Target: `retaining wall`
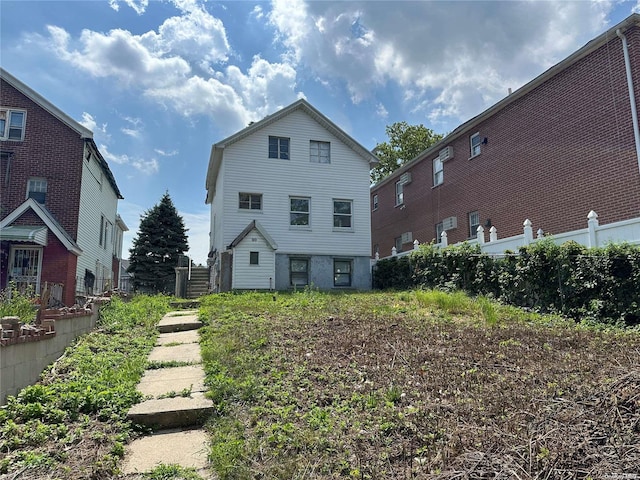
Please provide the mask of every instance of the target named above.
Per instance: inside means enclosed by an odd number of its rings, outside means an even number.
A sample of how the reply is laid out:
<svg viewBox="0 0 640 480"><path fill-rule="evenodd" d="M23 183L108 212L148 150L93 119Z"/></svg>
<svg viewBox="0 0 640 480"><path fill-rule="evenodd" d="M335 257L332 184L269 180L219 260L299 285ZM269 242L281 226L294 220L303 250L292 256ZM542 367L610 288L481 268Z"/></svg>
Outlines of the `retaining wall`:
<svg viewBox="0 0 640 480"><path fill-rule="evenodd" d="M99 306L93 303L91 312L72 313L48 318L55 318L55 334L36 337L22 337L11 342L0 346L0 405L4 405L8 396L17 394L21 389L38 381L41 373L48 365L54 362L62 355L64 351L77 337L94 329L98 318Z"/></svg>

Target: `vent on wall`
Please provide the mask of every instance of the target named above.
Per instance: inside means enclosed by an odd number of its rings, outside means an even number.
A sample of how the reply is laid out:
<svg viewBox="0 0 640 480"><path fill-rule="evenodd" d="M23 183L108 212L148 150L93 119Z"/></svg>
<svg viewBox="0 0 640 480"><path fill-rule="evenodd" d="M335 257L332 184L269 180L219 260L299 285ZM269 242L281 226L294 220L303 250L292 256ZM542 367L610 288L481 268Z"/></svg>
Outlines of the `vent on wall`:
<svg viewBox="0 0 640 480"><path fill-rule="evenodd" d="M457 217L453 216L449 217L445 218L442 222L443 228L444 231L451 230L457 228Z"/></svg>
<svg viewBox="0 0 640 480"><path fill-rule="evenodd" d="M412 232L404 232L401 236L401 240L402 244L410 243L413 241Z"/></svg>
<svg viewBox="0 0 640 480"><path fill-rule="evenodd" d="M452 158L453 158L453 147L449 146L439 151L439 161L444 162Z"/></svg>
<svg viewBox="0 0 640 480"><path fill-rule="evenodd" d="M400 183L404 184L405 185L410 184L412 180L411 173L412 172L406 172L402 174L400 178Z"/></svg>

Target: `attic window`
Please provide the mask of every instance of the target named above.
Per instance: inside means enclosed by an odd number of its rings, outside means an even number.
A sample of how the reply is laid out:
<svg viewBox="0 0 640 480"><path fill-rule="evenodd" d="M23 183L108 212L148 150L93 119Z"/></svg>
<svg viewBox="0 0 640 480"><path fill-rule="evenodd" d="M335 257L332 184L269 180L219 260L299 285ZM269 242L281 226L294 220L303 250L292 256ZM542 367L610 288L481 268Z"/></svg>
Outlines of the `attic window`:
<svg viewBox="0 0 640 480"><path fill-rule="evenodd" d="M0 139L5 140L22 141L24 139L26 111L7 109L0 109Z"/></svg>
<svg viewBox="0 0 640 480"><path fill-rule="evenodd" d="M322 163L327 164L331 163L330 160L330 142L316 141L310 140L310 163Z"/></svg>
<svg viewBox="0 0 640 480"><path fill-rule="evenodd" d="M283 137L269 136L269 140L268 157L280 159L289 160L289 138Z"/></svg>

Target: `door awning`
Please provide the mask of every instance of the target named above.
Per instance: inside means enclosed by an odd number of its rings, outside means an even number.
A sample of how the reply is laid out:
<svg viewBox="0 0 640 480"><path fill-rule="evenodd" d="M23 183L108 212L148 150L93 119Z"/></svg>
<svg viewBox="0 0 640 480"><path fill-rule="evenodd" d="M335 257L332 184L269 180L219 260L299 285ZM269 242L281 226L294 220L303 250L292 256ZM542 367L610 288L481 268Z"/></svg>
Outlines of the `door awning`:
<svg viewBox="0 0 640 480"><path fill-rule="evenodd" d="M12 225L0 229L0 240L14 242L29 242L36 243L43 246L47 246L47 240L48 228L45 226L18 226Z"/></svg>

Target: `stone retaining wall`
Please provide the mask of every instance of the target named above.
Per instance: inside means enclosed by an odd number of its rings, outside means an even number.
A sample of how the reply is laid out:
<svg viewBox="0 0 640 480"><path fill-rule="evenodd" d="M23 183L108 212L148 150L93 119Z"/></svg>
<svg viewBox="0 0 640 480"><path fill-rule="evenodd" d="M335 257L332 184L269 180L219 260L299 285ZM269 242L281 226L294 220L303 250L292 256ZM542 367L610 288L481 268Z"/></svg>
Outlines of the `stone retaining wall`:
<svg viewBox="0 0 640 480"><path fill-rule="evenodd" d="M84 311L77 313L67 313L60 315L46 315L46 320L54 319L53 331L46 334L38 335L29 334L2 340L0 347L0 405L4 405L8 396L17 394L21 389L38 381L41 373L48 365L56 361L63 353L66 347L70 345L77 337L94 329L98 318L99 305L93 304L90 312Z"/></svg>

